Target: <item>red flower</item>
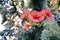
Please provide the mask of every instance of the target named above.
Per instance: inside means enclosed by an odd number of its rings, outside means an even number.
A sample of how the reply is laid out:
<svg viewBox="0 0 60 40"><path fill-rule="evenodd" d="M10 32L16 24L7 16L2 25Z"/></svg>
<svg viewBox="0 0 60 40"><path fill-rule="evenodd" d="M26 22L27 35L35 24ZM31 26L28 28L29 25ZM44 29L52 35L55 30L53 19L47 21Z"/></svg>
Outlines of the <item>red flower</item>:
<svg viewBox="0 0 60 40"><path fill-rule="evenodd" d="M23 12L23 16L22 14L21 19L28 18L28 16L30 13L29 9L28 11L24 9Z"/></svg>
<svg viewBox="0 0 60 40"><path fill-rule="evenodd" d="M54 19L54 16L53 16L51 11L49 10L43 10L39 12L35 10L34 10L30 13L29 9L28 11L24 10L23 13L22 17L20 18L24 19L24 18L28 19L33 22L41 22L46 18L50 19L48 20Z"/></svg>
<svg viewBox="0 0 60 40"><path fill-rule="evenodd" d="M35 10L34 9L31 13L31 15L30 13L28 17L30 21L31 20L33 22L40 22L44 20L44 15L43 17L42 12L38 12Z"/></svg>
<svg viewBox="0 0 60 40"><path fill-rule="evenodd" d="M30 23L26 22L24 23L24 27L26 30L30 30L32 28Z"/></svg>
<svg viewBox="0 0 60 40"><path fill-rule="evenodd" d="M49 19L49 20L54 19L54 17L51 11L49 10L42 10L43 15Z"/></svg>

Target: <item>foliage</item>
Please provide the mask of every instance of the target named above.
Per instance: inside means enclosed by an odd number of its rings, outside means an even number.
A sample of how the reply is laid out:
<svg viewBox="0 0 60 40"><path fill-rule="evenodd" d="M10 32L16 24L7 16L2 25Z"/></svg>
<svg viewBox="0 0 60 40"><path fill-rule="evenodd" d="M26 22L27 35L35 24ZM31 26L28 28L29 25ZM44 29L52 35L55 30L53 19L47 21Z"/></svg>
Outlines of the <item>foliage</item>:
<svg viewBox="0 0 60 40"><path fill-rule="evenodd" d="M26 30L20 31L18 38L20 40L41 40L40 36L41 38L41 32L42 34L43 27L39 27L35 26L37 27L32 27L32 29L28 31Z"/></svg>
<svg viewBox="0 0 60 40"><path fill-rule="evenodd" d="M22 9L24 6L24 1L22 0L21 3Z"/></svg>
<svg viewBox="0 0 60 40"><path fill-rule="evenodd" d="M25 22L21 23L23 25L22 28L19 30L19 33L18 33L18 40L60 40L60 31L59 31L60 30L60 14L56 14L57 13L57 10L56 10L57 9L52 7L50 4L48 4L54 15L55 19L49 20L50 19L50 17L52 17L53 15L51 16L51 12L48 11L48 10L43 10L43 9L47 8L45 6L47 5L46 2L47 0L30 0L29 5L30 8L34 9L30 12L28 10L27 11L26 10L23 12L23 14L22 14L23 16L22 17L24 17L24 18L22 18L22 21L25 20L25 17L26 17L26 21ZM10 16L8 14L10 12L10 14L14 15L12 13L15 13L15 11L17 11L17 9L15 10L16 7L12 9L10 9L10 11L7 10L7 8L3 7L2 13L3 13L3 18L5 22L7 19L6 19L6 15ZM42 13L41 10L43 10L43 12L46 12L45 14L43 13L44 19L40 22L38 18L40 18ZM12 34L12 32L10 33L10 30L5 30L5 32L8 32L10 36ZM22 2L21 4L23 9L24 4L23 0L21 1ZM29 16L29 15L26 15L29 14L29 13L33 15L30 15L30 17L28 18L27 16ZM11 22L11 25L10 26L15 23ZM37 19L38 21L37 23L35 19ZM0 2L3 2L0 0ZM29 18L31 18L29 21ZM28 28L28 30L25 29ZM13 5L14 7L15 5ZM35 9L36 11L34 11ZM33 17L31 18L31 16ZM21 17L19 18L20 19ZM40 19L41 20L42 18ZM35 13L37 13L35 14ZM11 20L11 21L13 21ZM24 25L24 24L26 24ZM30 28L30 27L32 27ZM34 11L34 12L33 11ZM33 12L33 13L32 12ZM35 13L34 13L35 12ZM36 15L37 15L37 16ZM32 19L33 18L33 19ZM18 19L17 19L18 20ZM32 20L31 20L32 19ZM34 20L33 19L34 19ZM20 20L19 20L20 21ZM32 21L33 20L33 21ZM35 21L35 22L34 21ZM25 28L24 28L25 27Z"/></svg>
<svg viewBox="0 0 60 40"><path fill-rule="evenodd" d="M3 1L4 0L0 0L0 5Z"/></svg>
<svg viewBox="0 0 60 40"><path fill-rule="evenodd" d="M29 7L35 10L41 11L43 9L47 7L45 7L46 5L47 0L30 0L29 5ZM45 5L45 6L44 7L44 5Z"/></svg>
<svg viewBox="0 0 60 40"><path fill-rule="evenodd" d="M56 22L57 21L52 21L52 24L51 21L47 21L49 20L45 21L44 26L45 26L44 30L43 30L41 35L42 35L41 39L44 40L56 40L56 39L60 40L60 33L59 35L60 31L59 32L60 28ZM51 39L51 37L52 37L52 38Z"/></svg>
<svg viewBox="0 0 60 40"><path fill-rule="evenodd" d="M57 20L59 20L59 19L57 19L56 15L55 14L56 13L56 10L54 8L53 9L51 5L48 6L51 7L51 9L54 14L54 16L56 19L53 19L53 20L49 20L49 19L47 19L43 21L41 25L39 22L38 23L32 23L32 26L33 26L32 28L35 27L35 29L34 30L31 29L32 31L30 32L29 30L28 32L25 31L25 33L23 32L24 33L24 37L25 39L24 40L60 40L60 34L59 33L60 33L59 29L60 30L60 27L58 26ZM37 0L35 1L35 0L32 0L30 1L30 5L29 6L34 9L33 10L41 11L44 7L43 7L45 4L44 5L45 1L44 0ZM43 2L43 4L39 2ZM41 28L43 26L43 28ZM43 8L41 9L41 8ZM41 29L43 29L41 30ZM42 25L43 24L43 25ZM42 25L42 26L41 26ZM26 34L25 33L26 33ZM21 35L21 34L20 34ZM31 37L31 38L30 38ZM33 39L32 39L33 38Z"/></svg>

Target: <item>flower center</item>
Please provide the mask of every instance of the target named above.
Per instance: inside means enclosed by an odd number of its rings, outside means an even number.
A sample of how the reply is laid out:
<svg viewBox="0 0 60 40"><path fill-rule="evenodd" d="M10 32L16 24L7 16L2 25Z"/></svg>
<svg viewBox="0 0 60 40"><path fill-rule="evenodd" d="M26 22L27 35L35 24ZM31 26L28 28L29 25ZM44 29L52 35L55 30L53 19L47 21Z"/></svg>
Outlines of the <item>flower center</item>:
<svg viewBox="0 0 60 40"><path fill-rule="evenodd" d="M32 15L34 19L39 19L41 15L38 13L33 13Z"/></svg>
<svg viewBox="0 0 60 40"><path fill-rule="evenodd" d="M51 15L52 14L46 13L46 14L49 18Z"/></svg>

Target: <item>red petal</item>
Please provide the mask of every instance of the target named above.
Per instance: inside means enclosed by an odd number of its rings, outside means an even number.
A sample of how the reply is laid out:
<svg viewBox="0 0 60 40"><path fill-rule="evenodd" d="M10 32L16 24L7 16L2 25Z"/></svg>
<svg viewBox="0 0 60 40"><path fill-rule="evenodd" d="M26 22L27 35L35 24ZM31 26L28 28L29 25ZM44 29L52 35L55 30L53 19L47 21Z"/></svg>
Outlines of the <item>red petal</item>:
<svg viewBox="0 0 60 40"><path fill-rule="evenodd" d="M26 14L27 12L27 10L25 8L23 11L23 14Z"/></svg>
<svg viewBox="0 0 60 40"><path fill-rule="evenodd" d="M43 10L42 13L43 11L43 15L44 15L50 20L54 18L52 12L49 10Z"/></svg>
<svg viewBox="0 0 60 40"><path fill-rule="evenodd" d="M25 21L24 26L26 30L30 30L31 28L31 24L27 22L26 23Z"/></svg>
<svg viewBox="0 0 60 40"><path fill-rule="evenodd" d="M34 10L30 13L32 13L33 18L37 19L41 18L39 17L42 16L41 12L39 12L35 10Z"/></svg>
<svg viewBox="0 0 60 40"><path fill-rule="evenodd" d="M42 16L39 18L39 22L42 22L45 18L46 17Z"/></svg>

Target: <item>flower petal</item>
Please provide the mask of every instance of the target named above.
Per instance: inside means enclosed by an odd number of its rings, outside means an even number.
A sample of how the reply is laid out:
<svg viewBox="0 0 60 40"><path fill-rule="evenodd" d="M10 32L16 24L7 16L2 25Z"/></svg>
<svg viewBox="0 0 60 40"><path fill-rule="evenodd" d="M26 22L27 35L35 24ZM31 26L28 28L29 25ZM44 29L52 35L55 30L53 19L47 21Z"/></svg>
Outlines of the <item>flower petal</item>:
<svg viewBox="0 0 60 40"><path fill-rule="evenodd" d="M27 12L26 8L25 10L24 8L23 13L26 14Z"/></svg>
<svg viewBox="0 0 60 40"><path fill-rule="evenodd" d="M39 18L39 22L42 22L45 18L46 17L42 16Z"/></svg>
<svg viewBox="0 0 60 40"><path fill-rule="evenodd" d="M43 16L38 19L34 19L31 14L28 16L29 20L31 20L33 22L42 22L40 21L44 20L44 16Z"/></svg>
<svg viewBox="0 0 60 40"><path fill-rule="evenodd" d="M24 24L24 28L27 30L30 30L32 28L30 23L29 22L25 22Z"/></svg>
<svg viewBox="0 0 60 40"><path fill-rule="evenodd" d="M43 14L42 16L42 12L38 12L35 10L31 12L33 13L28 16L29 20L31 20L33 22L39 22L43 21L45 17L44 16Z"/></svg>
<svg viewBox="0 0 60 40"><path fill-rule="evenodd" d="M21 19L27 18L28 14L27 16L27 10L25 8L23 11L23 16L22 14Z"/></svg>
<svg viewBox="0 0 60 40"><path fill-rule="evenodd" d="M54 16L52 14L50 17L46 17L50 20L53 20L54 18Z"/></svg>
<svg viewBox="0 0 60 40"><path fill-rule="evenodd" d="M44 16L46 16L49 20L54 19L54 17L51 11L47 9L48 10L42 10Z"/></svg>

